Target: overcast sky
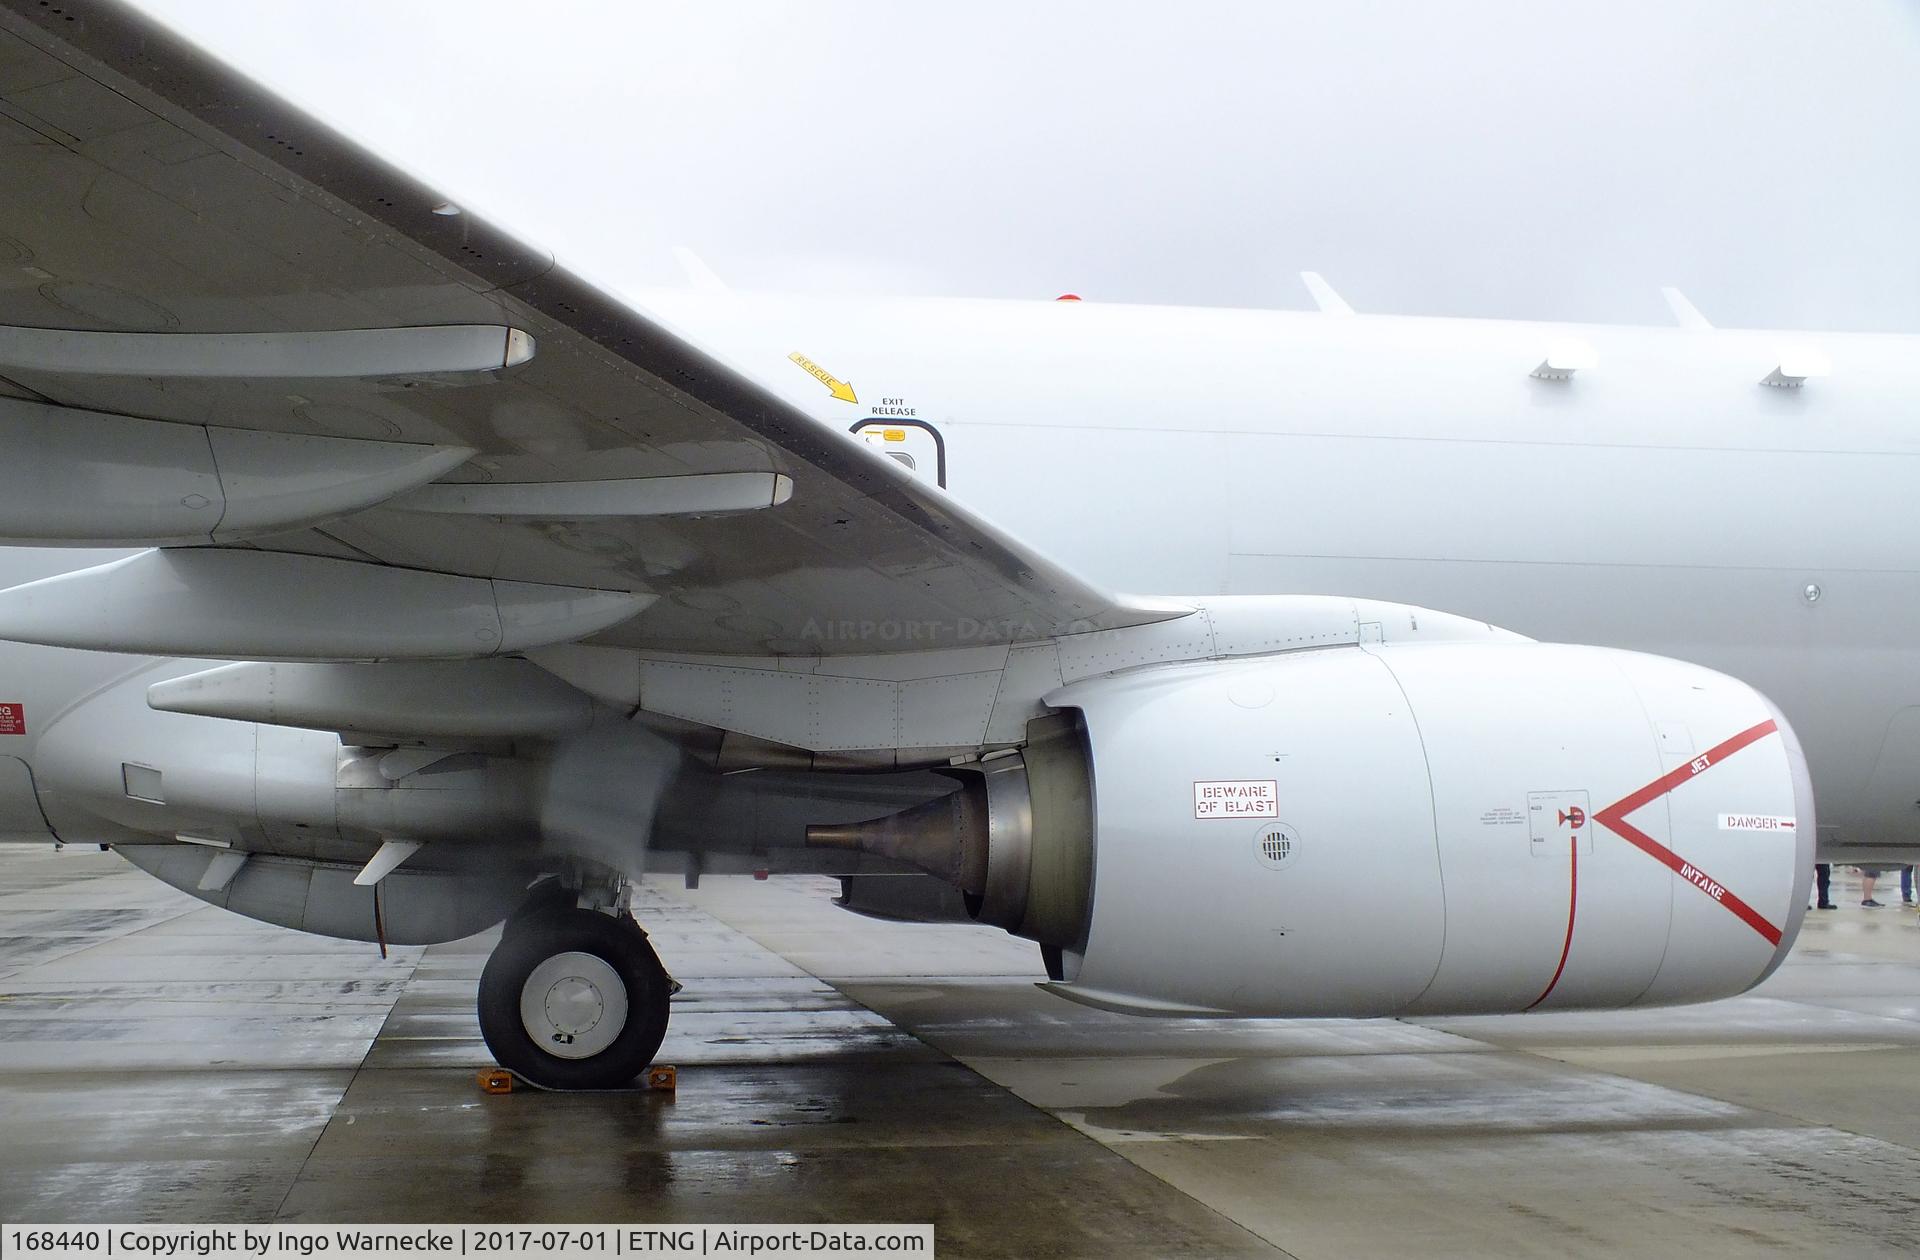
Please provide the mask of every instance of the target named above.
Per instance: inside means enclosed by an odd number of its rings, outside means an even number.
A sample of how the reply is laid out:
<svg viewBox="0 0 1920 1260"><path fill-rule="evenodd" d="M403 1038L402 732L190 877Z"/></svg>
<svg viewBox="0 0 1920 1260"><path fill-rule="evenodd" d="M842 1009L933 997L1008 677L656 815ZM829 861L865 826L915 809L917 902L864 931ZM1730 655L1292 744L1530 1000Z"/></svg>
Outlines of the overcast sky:
<svg viewBox="0 0 1920 1260"><path fill-rule="evenodd" d="M1920 331L1920 7L1911 0L1509 0L1157 3L610 2L142 0L143 5L343 130L617 289L679 282L672 247L689 246L736 288L1029 297L1073 291L1101 300L1292 307L1309 304L1295 273L1317 269L1360 310L1664 323L1660 284L1678 284L1716 324Z"/></svg>

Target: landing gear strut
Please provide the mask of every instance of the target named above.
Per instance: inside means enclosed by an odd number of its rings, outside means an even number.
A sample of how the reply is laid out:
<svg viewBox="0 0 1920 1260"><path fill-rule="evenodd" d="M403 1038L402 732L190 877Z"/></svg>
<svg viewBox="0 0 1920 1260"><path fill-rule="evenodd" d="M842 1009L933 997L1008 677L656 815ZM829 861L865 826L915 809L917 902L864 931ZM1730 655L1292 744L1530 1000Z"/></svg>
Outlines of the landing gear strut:
<svg viewBox="0 0 1920 1260"><path fill-rule="evenodd" d="M479 986L478 1011L482 1033L497 1062L531 1083L545 1088L577 1090L611 1088L629 1083L653 1061L667 1030L670 999L675 988L644 933L631 919L555 904L517 918L485 965Z"/></svg>

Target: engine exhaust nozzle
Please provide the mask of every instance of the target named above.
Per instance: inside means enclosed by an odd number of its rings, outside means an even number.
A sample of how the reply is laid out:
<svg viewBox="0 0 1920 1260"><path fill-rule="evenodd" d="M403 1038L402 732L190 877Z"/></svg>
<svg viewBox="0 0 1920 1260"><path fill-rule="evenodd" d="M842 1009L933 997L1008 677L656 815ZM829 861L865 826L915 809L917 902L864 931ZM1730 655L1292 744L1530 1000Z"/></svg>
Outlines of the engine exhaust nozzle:
<svg viewBox="0 0 1920 1260"><path fill-rule="evenodd" d="M985 790L979 779L970 779L955 792L899 813L857 823L809 825L805 831L807 847L857 851L906 862L976 897L984 892L988 860Z"/></svg>
<svg viewBox="0 0 1920 1260"><path fill-rule="evenodd" d="M1084 732L1077 715L1062 713L1032 720L1024 748L944 771L962 781L957 791L902 812L858 823L814 825L805 829L808 847L857 851L905 863L959 888L975 921L1001 927L1053 948L1075 948L1083 941L1090 914L1093 849L1091 772Z"/></svg>

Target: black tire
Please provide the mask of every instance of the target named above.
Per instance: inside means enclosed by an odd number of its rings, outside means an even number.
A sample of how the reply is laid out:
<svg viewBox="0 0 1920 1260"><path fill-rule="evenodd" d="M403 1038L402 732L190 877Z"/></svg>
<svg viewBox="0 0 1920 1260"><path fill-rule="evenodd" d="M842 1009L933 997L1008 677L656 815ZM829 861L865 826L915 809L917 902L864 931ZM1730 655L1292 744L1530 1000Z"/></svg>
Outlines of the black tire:
<svg viewBox="0 0 1920 1260"><path fill-rule="evenodd" d="M523 901L507 916L502 928L503 937L514 935L531 922L575 909L577 905L576 895L557 878L549 877L534 884Z"/></svg>
<svg viewBox="0 0 1920 1260"><path fill-rule="evenodd" d="M479 1022L485 1041L498 1063L534 1085L559 1091L616 1088L630 1083L653 1061L667 1029L672 983L643 932L636 925L590 910L566 909L531 917L499 943L483 970L478 993ZM624 986L626 1013L623 1025L607 1046L587 1057L568 1057L542 1046L522 1016L522 998L535 971L548 961L570 953L588 955L605 963Z"/></svg>

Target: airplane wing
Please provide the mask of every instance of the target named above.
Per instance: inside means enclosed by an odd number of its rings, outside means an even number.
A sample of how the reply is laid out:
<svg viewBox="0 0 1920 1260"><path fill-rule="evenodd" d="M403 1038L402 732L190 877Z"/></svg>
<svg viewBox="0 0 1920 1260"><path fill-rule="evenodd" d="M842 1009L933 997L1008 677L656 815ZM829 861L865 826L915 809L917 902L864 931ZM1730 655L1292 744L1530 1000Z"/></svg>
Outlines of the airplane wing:
<svg viewBox="0 0 1920 1260"><path fill-rule="evenodd" d="M142 591L181 583L237 601L286 591L288 604L255 611L287 618L343 589L331 577L343 563L492 584L500 608L559 589L572 600L545 635L672 651L832 654L1003 642L1160 620L1184 610L1101 592L845 434L807 415L607 293L320 124L145 16L121 5L0 1L0 443L42 456L0 473L0 533L9 541L200 544ZM143 605L95 600L91 620L141 621ZM382 618L375 614L346 654L381 655ZM180 655L202 654L191 627L165 645ZM347 583L386 602L387 584Z"/></svg>

